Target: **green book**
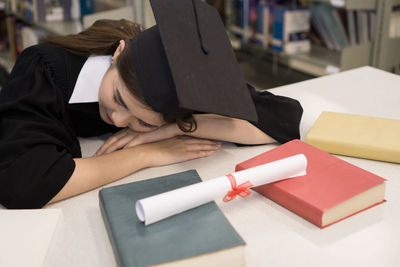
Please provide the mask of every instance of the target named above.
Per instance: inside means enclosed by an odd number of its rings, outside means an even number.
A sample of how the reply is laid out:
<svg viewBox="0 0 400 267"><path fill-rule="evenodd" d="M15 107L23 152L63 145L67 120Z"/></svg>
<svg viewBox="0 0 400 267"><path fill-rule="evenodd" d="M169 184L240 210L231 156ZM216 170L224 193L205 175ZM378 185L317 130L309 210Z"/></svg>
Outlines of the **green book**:
<svg viewBox="0 0 400 267"><path fill-rule="evenodd" d="M114 252L117 262L119 266L152 266L156 265L171 266L244 266L244 249L245 243L219 209L214 201L153 224L146 226L136 217L135 204L137 200L202 181L194 169L184 172L102 189L99 194L102 214Z"/></svg>

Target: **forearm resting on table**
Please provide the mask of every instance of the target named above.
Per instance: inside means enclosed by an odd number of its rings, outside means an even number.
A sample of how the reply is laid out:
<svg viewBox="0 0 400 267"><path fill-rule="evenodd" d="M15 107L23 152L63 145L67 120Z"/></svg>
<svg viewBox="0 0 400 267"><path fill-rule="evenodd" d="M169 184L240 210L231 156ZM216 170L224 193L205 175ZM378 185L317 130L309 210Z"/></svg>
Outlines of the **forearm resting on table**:
<svg viewBox="0 0 400 267"><path fill-rule="evenodd" d="M64 199L86 192L119 179L139 170L143 168L148 167L149 163L141 146L136 147L120 150L115 152L96 157L82 158L75 158L75 169L72 175L66 184L62 189L49 203L55 202ZM134 153L135 157L132 157L132 153Z"/></svg>
<svg viewBox="0 0 400 267"><path fill-rule="evenodd" d="M266 134L248 121L212 114L197 114L193 116L197 122L198 129L192 133L181 133L188 135L196 137L209 139L216 140L226 141L235 143L246 144L263 144L276 142L273 138Z"/></svg>

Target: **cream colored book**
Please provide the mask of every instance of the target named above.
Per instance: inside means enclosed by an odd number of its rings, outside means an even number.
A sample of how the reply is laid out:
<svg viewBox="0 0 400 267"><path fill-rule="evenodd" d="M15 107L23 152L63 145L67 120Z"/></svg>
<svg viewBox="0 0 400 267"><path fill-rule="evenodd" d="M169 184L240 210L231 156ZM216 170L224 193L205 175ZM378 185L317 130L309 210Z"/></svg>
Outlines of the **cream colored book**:
<svg viewBox="0 0 400 267"><path fill-rule="evenodd" d="M36 267L46 266L46 258L48 255L49 249L54 239L62 217L62 213L61 209L48 209L26 210L14 210L0 209L0 266L15 267L25 266Z"/></svg>
<svg viewBox="0 0 400 267"><path fill-rule="evenodd" d="M400 163L400 120L367 116L330 112L324 111L319 117L309 132L306 137L306 142L324 151L335 154L369 159Z"/></svg>

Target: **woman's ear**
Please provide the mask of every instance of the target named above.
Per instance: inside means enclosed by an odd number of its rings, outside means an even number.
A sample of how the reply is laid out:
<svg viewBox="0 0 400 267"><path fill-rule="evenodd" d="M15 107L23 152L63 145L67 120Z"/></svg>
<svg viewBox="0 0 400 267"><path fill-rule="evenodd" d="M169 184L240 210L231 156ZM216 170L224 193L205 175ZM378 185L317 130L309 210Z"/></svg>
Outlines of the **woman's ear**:
<svg viewBox="0 0 400 267"><path fill-rule="evenodd" d="M120 39L119 44L113 55L113 59L115 60L124 49L125 48L125 44L126 44L124 40L121 40Z"/></svg>

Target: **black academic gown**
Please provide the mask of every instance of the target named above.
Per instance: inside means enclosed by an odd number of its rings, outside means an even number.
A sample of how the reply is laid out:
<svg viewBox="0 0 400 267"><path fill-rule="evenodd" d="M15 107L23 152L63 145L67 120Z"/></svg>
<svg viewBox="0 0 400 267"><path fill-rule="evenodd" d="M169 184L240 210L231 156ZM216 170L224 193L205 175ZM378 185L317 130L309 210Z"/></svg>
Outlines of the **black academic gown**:
<svg viewBox="0 0 400 267"><path fill-rule="evenodd" d="M75 168L74 158L81 158L81 153L78 136L94 136L110 132L114 132L118 129L108 125L100 119L98 108L98 103L78 104L68 104L79 73L84 63L87 58L74 55L62 49L50 44L41 44L27 49L19 56L8 81L0 92L0 203L8 208L40 208L53 198L62 188L71 176ZM299 125L302 113L302 109L299 103L295 100L284 97L276 96L268 92L258 93L250 86L248 86L256 106L259 122L253 124L281 143L299 137Z"/></svg>
<svg viewBox="0 0 400 267"><path fill-rule="evenodd" d="M8 208L38 208L43 206L59 192L73 173L75 166L73 158L81 157L81 151L77 136L90 136L99 135L114 129L102 121L99 115L97 103L83 104L68 104L77 78L86 58L73 55L53 45L45 44L27 48L19 57L10 75L9 80L0 92L0 203Z"/></svg>

